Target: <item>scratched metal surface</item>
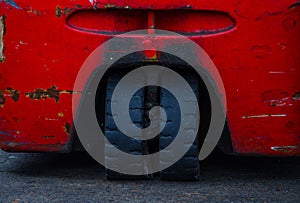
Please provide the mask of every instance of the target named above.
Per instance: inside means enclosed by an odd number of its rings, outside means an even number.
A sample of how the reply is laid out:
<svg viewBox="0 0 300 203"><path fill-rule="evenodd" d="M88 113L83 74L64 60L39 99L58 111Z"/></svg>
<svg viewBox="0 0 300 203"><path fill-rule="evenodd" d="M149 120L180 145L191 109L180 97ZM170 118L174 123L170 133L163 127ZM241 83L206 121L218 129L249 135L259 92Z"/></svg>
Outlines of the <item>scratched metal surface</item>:
<svg viewBox="0 0 300 203"><path fill-rule="evenodd" d="M90 53L103 42L113 36L114 32L126 31L143 27L143 18L128 18L128 23L120 24L118 16L113 10L133 12L134 9L150 9L157 10L160 21L157 28L174 30L187 35L204 48L218 68L223 79L227 96L228 109L227 116L235 152L243 154L282 155L300 155L300 81L300 61L299 57L300 43L300 3L296 0L263 1L257 0L242 1L232 0L228 1L184 0L161 1L123 0L97 1L80 0L75 2L70 0L60 1L18 0L1 0L0 5L0 57L2 62L0 66L0 144L2 148L13 150L38 151L60 151L67 150L65 145L70 141L70 131L72 127L71 100L72 94L77 93L80 100L81 92L71 90L79 68ZM181 10L166 19L167 11L173 9ZM106 16L109 20L93 21L93 16ZM199 18L193 18L192 11L196 11ZM81 14L75 11L84 9ZM196 29L198 25L202 30ZM96 29L96 33L90 30Z"/></svg>

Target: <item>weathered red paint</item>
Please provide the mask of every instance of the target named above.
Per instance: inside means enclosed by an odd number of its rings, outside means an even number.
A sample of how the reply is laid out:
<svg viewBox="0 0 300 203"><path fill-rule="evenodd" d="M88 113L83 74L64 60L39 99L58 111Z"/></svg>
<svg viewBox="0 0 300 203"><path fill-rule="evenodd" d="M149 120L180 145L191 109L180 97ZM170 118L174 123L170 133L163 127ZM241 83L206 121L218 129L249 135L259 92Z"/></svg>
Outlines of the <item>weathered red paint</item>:
<svg viewBox="0 0 300 203"><path fill-rule="evenodd" d="M155 28L173 30L185 34L205 49L218 68L223 80L227 96L227 115L234 151L241 154L282 155L300 155L300 68L300 2L296 0L280 0L274 1L246 0L242 1L236 0L225 1L219 0L210 1L204 0L155 0L151 1L135 0L101 0L56 1L17 0L13 1L1 1L0 15L5 27L5 34L0 39L4 46L2 62L0 66L0 145L2 149L18 151L64 151L69 149L67 144L71 142L70 130L72 126L71 100L74 93L80 98L81 91L72 91L77 72L85 60L94 49L117 32L148 28L147 12L155 12L156 21ZM127 17L128 23L118 23L118 12L124 13L131 12ZM116 13L112 9L120 9ZM108 18L98 18L102 15ZM139 19L133 16L140 15Z"/></svg>

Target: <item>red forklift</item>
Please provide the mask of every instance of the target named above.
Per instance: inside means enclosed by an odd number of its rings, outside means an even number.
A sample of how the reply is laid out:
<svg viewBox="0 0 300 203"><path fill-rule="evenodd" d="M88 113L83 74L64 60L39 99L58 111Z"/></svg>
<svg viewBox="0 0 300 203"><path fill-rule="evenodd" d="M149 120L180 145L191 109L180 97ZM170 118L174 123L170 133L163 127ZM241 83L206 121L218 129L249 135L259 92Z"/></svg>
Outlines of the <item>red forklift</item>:
<svg viewBox="0 0 300 203"><path fill-rule="evenodd" d="M84 150L76 132L72 110L73 100L75 96L79 104L86 96L83 89L88 88L88 75L82 90L74 90L74 84L81 66L95 49L110 39L135 30L153 30L158 29L177 33L196 43L206 52L217 68L226 91L226 121L217 147L225 153L236 155L253 156L300 156L300 2L296 0L278 0L274 1L248 0L211 1L199 0L148 1L142 0L63 0L57 1L21 0L0 0L0 149L11 152L53 152L68 153L75 150ZM210 124L212 103L209 98L207 88L203 80L183 61L172 55L151 49L129 55L113 65L99 83L95 100L95 109L99 125L108 139L111 135L115 141L114 145L126 152L141 154L154 153L166 145L164 133L149 141L134 141L130 144L122 138L118 139L120 132L110 120L111 111L109 106L114 88L124 75L140 66L155 64L167 66L181 75L188 81L198 99L200 112L200 121L197 139L193 143L191 150L172 166L158 173L163 180L197 180L199 176L199 163L198 154ZM180 124L177 104L167 90L153 86L148 86L134 93L136 100L130 103L129 112L134 123L141 128L149 125L148 113L153 106L169 107L170 111L169 119L170 125L166 125L164 130L173 135ZM110 179L133 178L107 169L106 175ZM161 39L158 46L172 46ZM191 53L196 59L200 53ZM81 105L77 105L79 113ZM142 36L136 36L137 41ZM167 41L169 36L163 36Z"/></svg>

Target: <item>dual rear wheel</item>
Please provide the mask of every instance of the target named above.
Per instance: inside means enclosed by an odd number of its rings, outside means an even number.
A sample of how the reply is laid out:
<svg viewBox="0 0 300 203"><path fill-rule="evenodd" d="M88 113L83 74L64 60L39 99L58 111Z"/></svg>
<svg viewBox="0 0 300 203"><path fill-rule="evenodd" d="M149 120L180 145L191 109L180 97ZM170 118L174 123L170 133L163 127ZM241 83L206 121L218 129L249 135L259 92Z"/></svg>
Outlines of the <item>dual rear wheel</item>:
<svg viewBox="0 0 300 203"><path fill-rule="evenodd" d="M137 127L142 128L149 126L149 116L148 114L151 108L155 106L161 106L165 111L167 115L167 121L165 127L155 138L148 140L139 140L126 136L119 130L114 121L117 115L113 115L111 107L112 97L115 87L126 72L116 71L108 74L106 85L105 110L104 122L103 130L106 137L109 142L105 144L105 161L106 165L114 165L118 158L116 157L111 149L115 147L126 153L137 155L144 155L154 153L160 150L165 156L159 158L159 164L164 164L168 163L168 155L172 156L174 149L166 151L165 148L173 141L177 134L180 124L180 107L174 96L166 89L156 86L147 86L136 91L131 100L128 109L132 121ZM183 157L174 164L158 173L161 180L199 180L199 163L198 156L199 150L198 135L195 140L191 143L191 147ZM106 175L107 179L152 179L155 174L139 175L138 176L122 174L106 168ZM188 82L193 90L197 98L199 98L199 79L194 75L186 71L181 73L180 73ZM144 164L142 162L135 167L140 167L143 171ZM187 134L191 130L198 130L196 129L185 129ZM126 91L126 86L121 87Z"/></svg>

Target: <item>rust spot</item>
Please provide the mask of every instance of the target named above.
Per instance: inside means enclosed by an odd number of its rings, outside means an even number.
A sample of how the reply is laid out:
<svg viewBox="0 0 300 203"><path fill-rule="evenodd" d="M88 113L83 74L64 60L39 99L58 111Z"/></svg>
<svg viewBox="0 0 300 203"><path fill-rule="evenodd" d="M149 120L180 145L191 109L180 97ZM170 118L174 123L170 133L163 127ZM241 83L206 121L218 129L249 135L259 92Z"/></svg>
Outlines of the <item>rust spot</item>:
<svg viewBox="0 0 300 203"><path fill-rule="evenodd" d="M33 92L27 92L26 95L27 96L31 98L32 99L38 100L42 99L46 99L47 97L50 98L54 98L57 103L59 100L59 91L55 89L57 88L54 86L50 87L52 88L46 89L35 89L35 91Z"/></svg>
<svg viewBox="0 0 300 203"><path fill-rule="evenodd" d="M296 101L298 100L299 102L300 98L300 92L296 92L293 97L293 100Z"/></svg>
<svg viewBox="0 0 300 203"><path fill-rule="evenodd" d="M20 92L17 90L13 90L13 89L9 87L4 90L0 90L0 105L2 108L5 103L6 99L6 97L11 97L14 102L17 102L19 100Z"/></svg>
<svg viewBox="0 0 300 203"><path fill-rule="evenodd" d="M295 27L297 23L297 21L295 19L288 17L284 19L281 24L282 24L282 27L287 31L291 30L291 29L295 28Z"/></svg>
<svg viewBox="0 0 300 203"><path fill-rule="evenodd" d="M105 8L107 9L112 8L120 8L122 7L112 4L105 4L104 7Z"/></svg>
<svg viewBox="0 0 300 203"><path fill-rule="evenodd" d="M66 16L70 14L71 12L75 10L75 8L69 8L67 7L63 9L63 13L65 17Z"/></svg>
<svg viewBox="0 0 300 203"><path fill-rule="evenodd" d="M80 8L82 8L82 6L77 4L77 6L76 4L73 8L69 7L63 8L65 9L60 8L60 6L58 5L56 6L56 10L55 12L57 17L61 17L62 15L65 16L69 15L70 13Z"/></svg>
<svg viewBox="0 0 300 203"><path fill-rule="evenodd" d="M59 101L59 98L60 94L71 94L74 92L70 90L57 90L56 86L52 86L51 88L47 89L35 89L35 91L33 92L25 92L26 96L32 99L37 100L43 99L45 100L47 98L51 98L55 99L56 103L60 102Z"/></svg>
<svg viewBox="0 0 300 203"><path fill-rule="evenodd" d="M120 6L113 4L105 4L103 7L106 9L126 9L130 10L132 8L129 6ZM96 5L95 3L94 9L97 9L98 7L97 3Z"/></svg>
<svg viewBox="0 0 300 203"><path fill-rule="evenodd" d="M3 62L5 61L4 50L4 43L5 27L5 17L3 14L0 18L0 62L4 63Z"/></svg>
<svg viewBox="0 0 300 203"><path fill-rule="evenodd" d="M6 90L7 95L11 97L13 100L13 101L17 102L19 100L20 92L17 90L13 90L12 88L8 87Z"/></svg>
<svg viewBox="0 0 300 203"><path fill-rule="evenodd" d="M262 59L268 56L272 53L272 47L269 45L261 45L263 46L257 45L253 45L255 46L251 47L251 52L258 58Z"/></svg>
<svg viewBox="0 0 300 203"><path fill-rule="evenodd" d="M281 90L279 89L275 89L277 90L272 90L264 91L261 95L261 100L266 103L267 103L271 106L281 106L287 104L285 103L289 98L289 93Z"/></svg>
<svg viewBox="0 0 300 203"><path fill-rule="evenodd" d="M28 11L26 12L32 13L39 16L40 15L41 15L40 11L39 11L35 9L31 9Z"/></svg>
<svg viewBox="0 0 300 203"><path fill-rule="evenodd" d="M71 133L71 125L67 122L64 127L66 133L69 134Z"/></svg>
<svg viewBox="0 0 300 203"><path fill-rule="evenodd" d="M56 15L57 17L61 17L62 15L62 10L61 9L57 4L56 9Z"/></svg>

